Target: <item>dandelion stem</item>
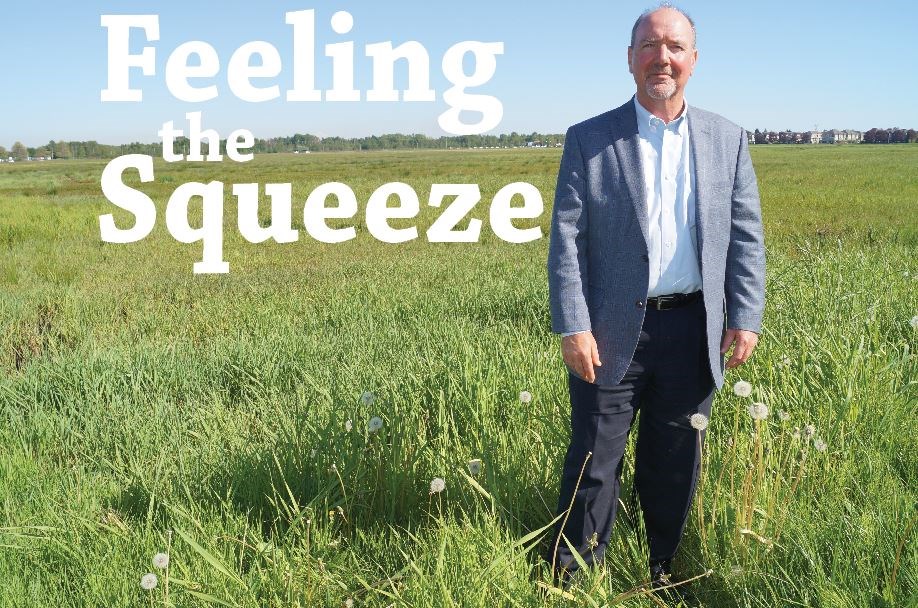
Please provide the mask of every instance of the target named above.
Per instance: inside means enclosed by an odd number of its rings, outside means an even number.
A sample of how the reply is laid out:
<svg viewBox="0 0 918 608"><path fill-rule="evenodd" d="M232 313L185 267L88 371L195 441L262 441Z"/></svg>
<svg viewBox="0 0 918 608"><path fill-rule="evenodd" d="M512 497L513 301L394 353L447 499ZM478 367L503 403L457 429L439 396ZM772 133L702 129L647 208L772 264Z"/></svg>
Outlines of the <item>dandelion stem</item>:
<svg viewBox="0 0 918 608"><path fill-rule="evenodd" d="M164 574L164 601L166 606L170 606L169 595L169 568L171 560L166 562L166 566ZM167 530L167 547L166 554L171 556L171 550L172 530Z"/></svg>
<svg viewBox="0 0 918 608"><path fill-rule="evenodd" d="M588 461L592 455L592 451L588 451L586 455L577 480L574 489L569 507L566 509L552 553L552 561L551 570L553 577L555 572L557 556L557 552L562 534L565 528L569 515L574 503L578 489Z"/></svg>
<svg viewBox="0 0 918 608"><path fill-rule="evenodd" d="M703 460L704 454L702 446L702 432L699 428L697 432L699 460L698 484L697 493L698 494L697 507L698 525L701 537L703 550L707 549L706 535L704 525L703 502L703 487L704 471Z"/></svg>

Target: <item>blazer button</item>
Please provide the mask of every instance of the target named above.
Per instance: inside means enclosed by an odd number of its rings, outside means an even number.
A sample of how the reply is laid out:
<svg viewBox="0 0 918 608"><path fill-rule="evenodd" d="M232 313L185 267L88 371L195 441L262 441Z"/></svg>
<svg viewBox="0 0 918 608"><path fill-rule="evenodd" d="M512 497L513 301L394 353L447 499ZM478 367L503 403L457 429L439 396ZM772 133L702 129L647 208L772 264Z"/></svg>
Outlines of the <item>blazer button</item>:
<svg viewBox="0 0 918 608"><path fill-rule="evenodd" d="M650 261L649 260L649 256L647 254L643 254L642 256L642 260L646 262Z"/></svg>
<svg viewBox="0 0 918 608"><path fill-rule="evenodd" d="M643 308L644 304L645 303L641 300L640 300L636 302L636 306L639 308Z"/></svg>

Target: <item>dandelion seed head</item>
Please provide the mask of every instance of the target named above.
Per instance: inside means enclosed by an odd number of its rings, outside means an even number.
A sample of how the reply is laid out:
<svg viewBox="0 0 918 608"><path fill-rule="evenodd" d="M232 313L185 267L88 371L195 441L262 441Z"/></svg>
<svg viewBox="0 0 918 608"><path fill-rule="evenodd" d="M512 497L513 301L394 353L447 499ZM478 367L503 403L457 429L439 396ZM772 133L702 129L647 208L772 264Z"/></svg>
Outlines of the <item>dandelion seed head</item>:
<svg viewBox="0 0 918 608"><path fill-rule="evenodd" d="M782 421L786 421L790 419L790 414L787 412L783 410L778 410L777 412L778 418Z"/></svg>
<svg viewBox="0 0 918 608"><path fill-rule="evenodd" d="M759 403L754 403L748 406L748 410L751 417L755 420L763 420L767 418L769 413L768 407L764 403L758 402Z"/></svg>
<svg viewBox="0 0 918 608"><path fill-rule="evenodd" d="M329 472L332 473L337 473L338 470L336 464L334 463L332 463L329 468Z"/></svg>
<svg viewBox="0 0 918 608"><path fill-rule="evenodd" d="M372 405L375 401L376 397L373 393L369 391L365 391L360 398L362 405L367 406Z"/></svg>
<svg viewBox="0 0 918 608"><path fill-rule="evenodd" d="M141 578L140 585L144 590L152 590L157 587L158 583L158 577L153 573L147 573Z"/></svg>
<svg viewBox="0 0 918 608"><path fill-rule="evenodd" d="M593 532L593 534L589 537L588 542L588 544L591 550L596 548L599 545L598 540L598 534L597 532Z"/></svg>
<svg viewBox="0 0 918 608"><path fill-rule="evenodd" d="M369 420L368 425L368 431L371 433L375 433L379 431L383 426L383 422L381 418L376 415Z"/></svg>
<svg viewBox="0 0 918 608"><path fill-rule="evenodd" d="M820 452L824 452L827 448L827 444L820 438L815 438L813 445L816 450Z"/></svg>
<svg viewBox="0 0 918 608"><path fill-rule="evenodd" d="M800 429L795 427L795 428L791 435L793 439L798 440L799 440L801 436L801 432Z"/></svg>
<svg viewBox="0 0 918 608"><path fill-rule="evenodd" d="M519 399L521 403L526 404L530 403L532 400L532 394L528 391L521 391L519 394Z"/></svg>
<svg viewBox="0 0 918 608"><path fill-rule="evenodd" d="M351 431L353 426L352 421L353 420L349 419L345 422L344 427L347 433Z"/></svg>
<svg viewBox="0 0 918 608"><path fill-rule="evenodd" d="M430 494L434 494L442 492L445 488L445 480L441 478L437 477L432 480L430 484Z"/></svg>
<svg viewBox="0 0 918 608"><path fill-rule="evenodd" d="M912 329L918 329L918 315L915 316L914 315L910 321L910 325Z"/></svg>
<svg viewBox="0 0 918 608"><path fill-rule="evenodd" d="M781 361L781 365L785 367L789 367L790 366L792 362L789 356L785 355L784 355Z"/></svg>
<svg viewBox="0 0 918 608"><path fill-rule="evenodd" d="M353 599L349 598L347 598L344 603L344 607L347 608L353 608L354 603Z"/></svg>
<svg viewBox="0 0 918 608"><path fill-rule="evenodd" d="M807 424L804 428L804 433L808 438L813 436L814 435L816 430L814 426L811 424Z"/></svg>
<svg viewBox="0 0 918 608"><path fill-rule="evenodd" d="M155 568L162 569L166 569L169 565L169 555L165 553L160 552L153 556L152 563Z"/></svg>
<svg viewBox="0 0 918 608"><path fill-rule="evenodd" d="M733 388L734 394L740 397L749 397L752 392L752 385L746 381L740 380L734 384Z"/></svg>
<svg viewBox="0 0 918 608"><path fill-rule="evenodd" d="M695 429L700 431L706 429L708 425L708 418L704 414L698 413L694 413L690 418L690 425Z"/></svg>
<svg viewBox="0 0 918 608"><path fill-rule="evenodd" d="M473 459L468 462L468 468L471 474L471 475L475 476L479 474L481 470L482 464L482 459Z"/></svg>

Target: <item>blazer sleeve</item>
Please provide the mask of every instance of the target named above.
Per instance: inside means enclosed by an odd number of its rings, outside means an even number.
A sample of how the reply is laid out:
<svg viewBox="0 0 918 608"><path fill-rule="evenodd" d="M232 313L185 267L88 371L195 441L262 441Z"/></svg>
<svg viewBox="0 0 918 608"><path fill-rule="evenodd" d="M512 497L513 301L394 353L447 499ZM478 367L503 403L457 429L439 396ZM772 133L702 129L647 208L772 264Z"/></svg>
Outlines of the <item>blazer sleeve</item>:
<svg viewBox="0 0 918 608"><path fill-rule="evenodd" d="M550 308L553 333L572 333L592 330L587 303L588 271L587 232L589 219L585 203L586 193L585 166L576 129L572 126L567 132L559 170L552 215L547 266Z"/></svg>
<svg viewBox="0 0 918 608"><path fill-rule="evenodd" d="M760 333L765 301L765 253L759 194L756 177L749 153L746 133L740 128L740 140L732 198L730 239L727 253L725 281L725 298L728 328L754 331Z"/></svg>

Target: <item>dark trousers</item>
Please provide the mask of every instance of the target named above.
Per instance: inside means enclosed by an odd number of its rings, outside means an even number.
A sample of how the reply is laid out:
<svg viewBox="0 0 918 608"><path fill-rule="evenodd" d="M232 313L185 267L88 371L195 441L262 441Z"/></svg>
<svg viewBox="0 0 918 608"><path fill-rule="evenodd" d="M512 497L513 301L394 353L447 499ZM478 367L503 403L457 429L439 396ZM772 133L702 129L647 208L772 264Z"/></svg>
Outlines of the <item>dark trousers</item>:
<svg viewBox="0 0 918 608"><path fill-rule="evenodd" d="M628 436L637 412L641 411L635 454L635 485L643 515L651 562L673 558L678 546L690 508L700 465L699 432L690 426L690 416L696 412L710 416L714 385L708 361L703 301L699 299L683 307L660 311L648 307L635 354L623 380L616 386L597 386L570 374L571 438L562 473L558 512L566 511L573 504L567 519L560 519L550 548L549 563L554 556L556 569L576 570L577 564L564 539L557 536L562 532L587 563L599 562L605 553L618 506L623 456Z"/></svg>

